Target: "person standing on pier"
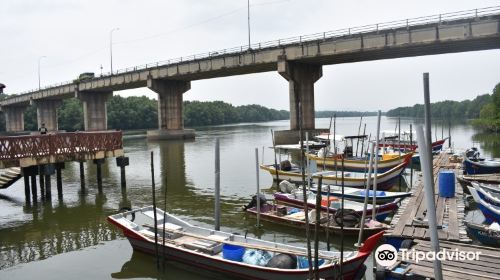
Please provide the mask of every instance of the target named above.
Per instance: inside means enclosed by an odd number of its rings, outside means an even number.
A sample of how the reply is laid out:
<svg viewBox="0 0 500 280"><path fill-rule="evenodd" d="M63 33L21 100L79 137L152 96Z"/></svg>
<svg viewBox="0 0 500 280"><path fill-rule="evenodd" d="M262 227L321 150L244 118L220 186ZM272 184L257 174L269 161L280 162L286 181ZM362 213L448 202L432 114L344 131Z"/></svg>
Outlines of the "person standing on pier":
<svg viewBox="0 0 500 280"><path fill-rule="evenodd" d="M46 127L45 128L45 123L42 123L40 128L39 129L40 134L47 134L47 130L48 131Z"/></svg>

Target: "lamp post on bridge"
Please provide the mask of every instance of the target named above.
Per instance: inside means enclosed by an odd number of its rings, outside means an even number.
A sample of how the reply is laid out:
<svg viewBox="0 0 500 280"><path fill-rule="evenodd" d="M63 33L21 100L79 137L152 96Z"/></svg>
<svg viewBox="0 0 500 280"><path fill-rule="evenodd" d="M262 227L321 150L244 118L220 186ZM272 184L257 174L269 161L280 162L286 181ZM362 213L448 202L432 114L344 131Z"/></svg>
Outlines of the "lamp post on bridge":
<svg viewBox="0 0 500 280"><path fill-rule="evenodd" d="M250 32L250 6L249 1L251 0L247 0L247 9L248 25L248 48L250 51L251 47Z"/></svg>
<svg viewBox="0 0 500 280"><path fill-rule="evenodd" d="M46 58L46 56L42 56L38 58L38 87L40 91L41 89L41 80L40 69L40 65L41 59Z"/></svg>
<svg viewBox="0 0 500 280"><path fill-rule="evenodd" d="M110 32L110 63L111 75L113 75L113 63L112 46L113 42L112 41L112 36L114 31L118 31L120 29L118 28L113 28Z"/></svg>

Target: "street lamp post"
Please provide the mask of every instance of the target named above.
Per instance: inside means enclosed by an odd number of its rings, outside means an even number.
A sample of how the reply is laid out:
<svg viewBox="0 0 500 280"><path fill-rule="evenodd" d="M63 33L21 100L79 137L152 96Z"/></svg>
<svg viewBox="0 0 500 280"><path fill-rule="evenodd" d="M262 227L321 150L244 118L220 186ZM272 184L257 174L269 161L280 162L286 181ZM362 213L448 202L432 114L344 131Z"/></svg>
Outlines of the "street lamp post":
<svg viewBox="0 0 500 280"><path fill-rule="evenodd" d="M111 76L113 73L113 63L112 46L112 37L113 31L117 31L120 29L118 28L113 28L110 32L110 62Z"/></svg>
<svg viewBox="0 0 500 280"><path fill-rule="evenodd" d="M247 11L248 27L248 46L249 50L251 48L250 33L250 5L249 1L251 0L247 0Z"/></svg>
<svg viewBox="0 0 500 280"><path fill-rule="evenodd" d="M46 56L42 56L38 58L38 79L39 91L41 88L41 80L40 69L40 65L41 59L46 58Z"/></svg>

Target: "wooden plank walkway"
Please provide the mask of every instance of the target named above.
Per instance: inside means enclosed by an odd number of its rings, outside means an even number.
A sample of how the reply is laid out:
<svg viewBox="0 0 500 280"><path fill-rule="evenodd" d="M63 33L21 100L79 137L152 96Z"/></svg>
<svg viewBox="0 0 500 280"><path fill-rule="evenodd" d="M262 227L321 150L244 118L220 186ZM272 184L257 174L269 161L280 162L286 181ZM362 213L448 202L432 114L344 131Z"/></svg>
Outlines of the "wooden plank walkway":
<svg viewBox="0 0 500 280"><path fill-rule="evenodd" d="M440 250L446 249L447 252L454 252L456 249L459 252L480 252L477 260L442 260L442 268L444 279L499 279L500 261L500 249L446 241L440 241ZM402 261L402 253L399 253L398 262L386 271L397 279L434 279L433 261L421 260L417 262L411 254L408 260ZM416 244L411 248L417 251L430 252L430 241L424 240L413 240ZM402 273L396 273L392 271L396 267L404 268Z"/></svg>
<svg viewBox="0 0 500 280"><path fill-rule="evenodd" d="M456 181L455 190L455 197L451 198L445 198L439 197L438 193L439 185L438 179L439 171L444 169L453 170L457 176L461 171L461 163L449 163L449 155L444 152L435 157L433 164L435 193L436 214L438 225L438 235L440 240L454 241L470 243L471 239L467 235L464 223L465 215L464 211L465 207L463 199L463 190L458 181ZM423 178L420 173L420 177L412 190L413 196L404 200L391 222L391 229L386 232L386 236L413 239L421 239L428 240L430 239L426 216L426 207L423 188Z"/></svg>

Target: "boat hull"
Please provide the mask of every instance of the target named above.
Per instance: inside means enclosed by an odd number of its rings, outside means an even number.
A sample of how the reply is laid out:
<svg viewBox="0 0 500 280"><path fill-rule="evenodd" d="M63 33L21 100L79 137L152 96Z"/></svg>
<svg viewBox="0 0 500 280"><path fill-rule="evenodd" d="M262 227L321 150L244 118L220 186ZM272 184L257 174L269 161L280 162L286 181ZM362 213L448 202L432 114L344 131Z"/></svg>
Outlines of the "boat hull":
<svg viewBox="0 0 500 280"><path fill-rule="evenodd" d="M470 223L466 222L467 232L471 235L477 240L481 243L488 246L500 247L500 232L498 231L494 231L490 230L485 226L480 224Z"/></svg>
<svg viewBox="0 0 500 280"><path fill-rule="evenodd" d="M385 160L379 160L377 164L377 168L379 173L385 172L397 166L398 165L407 161L412 157L412 153L411 153L394 158ZM333 168L338 170L342 170L342 163L339 157L335 162L335 158L331 157L319 157L313 154L307 154L308 159L316 162L317 166L324 166L329 168ZM367 167L367 159L344 159L343 170L347 171L358 172L365 172Z"/></svg>
<svg viewBox="0 0 500 280"><path fill-rule="evenodd" d="M464 165L464 170L465 174L469 175L478 174L487 174L500 173L500 163L499 161L498 165L492 166L485 165L480 163L481 162L474 162L467 158L464 158L463 167Z"/></svg>

